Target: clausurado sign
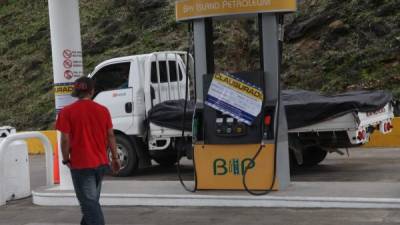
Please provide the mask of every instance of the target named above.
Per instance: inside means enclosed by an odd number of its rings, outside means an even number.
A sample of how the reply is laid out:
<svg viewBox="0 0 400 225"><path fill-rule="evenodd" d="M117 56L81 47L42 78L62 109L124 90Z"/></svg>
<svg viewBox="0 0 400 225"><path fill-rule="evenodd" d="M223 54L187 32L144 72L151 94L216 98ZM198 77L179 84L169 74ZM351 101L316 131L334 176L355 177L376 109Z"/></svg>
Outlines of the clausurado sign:
<svg viewBox="0 0 400 225"><path fill-rule="evenodd" d="M297 0L181 0L176 2L176 20L181 21L200 18L223 16L243 14L268 13L269 12L291 12L296 11L297 7Z"/></svg>

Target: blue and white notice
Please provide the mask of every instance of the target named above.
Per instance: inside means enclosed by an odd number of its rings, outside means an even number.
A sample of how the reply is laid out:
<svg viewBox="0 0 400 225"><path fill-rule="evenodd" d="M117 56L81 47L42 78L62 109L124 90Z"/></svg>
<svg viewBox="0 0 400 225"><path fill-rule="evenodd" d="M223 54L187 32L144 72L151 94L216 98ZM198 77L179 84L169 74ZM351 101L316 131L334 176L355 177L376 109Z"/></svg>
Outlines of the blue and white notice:
<svg viewBox="0 0 400 225"><path fill-rule="evenodd" d="M248 125L252 124L261 111L264 96L262 91L260 88L239 79L228 73L216 73L214 76L207 94L205 104L223 113L231 116L239 121Z"/></svg>

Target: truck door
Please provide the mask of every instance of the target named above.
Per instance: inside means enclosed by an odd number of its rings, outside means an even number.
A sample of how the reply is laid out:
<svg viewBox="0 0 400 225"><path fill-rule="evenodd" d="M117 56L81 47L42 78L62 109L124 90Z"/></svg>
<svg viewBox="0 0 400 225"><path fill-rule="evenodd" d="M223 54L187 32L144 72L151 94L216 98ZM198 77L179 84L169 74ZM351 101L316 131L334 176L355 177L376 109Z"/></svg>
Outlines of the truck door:
<svg viewBox="0 0 400 225"><path fill-rule="evenodd" d="M133 84L129 77L131 65L131 62L117 62L119 63L109 64L96 71L92 76L95 81L95 92L94 101L108 108L111 115L114 128L121 131L126 132L133 126Z"/></svg>
<svg viewBox="0 0 400 225"><path fill-rule="evenodd" d="M185 84L186 80L184 72L184 64L182 59L179 54L175 53L154 53L146 63L146 79L145 83L146 103L146 107L147 111L157 104L165 101L170 100L185 99Z"/></svg>

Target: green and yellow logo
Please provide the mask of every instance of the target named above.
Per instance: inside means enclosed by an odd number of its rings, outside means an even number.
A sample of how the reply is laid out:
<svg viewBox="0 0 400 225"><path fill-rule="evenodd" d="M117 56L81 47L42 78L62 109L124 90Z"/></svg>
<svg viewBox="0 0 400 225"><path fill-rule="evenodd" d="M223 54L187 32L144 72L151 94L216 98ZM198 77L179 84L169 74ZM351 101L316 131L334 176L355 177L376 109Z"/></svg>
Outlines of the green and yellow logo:
<svg viewBox="0 0 400 225"><path fill-rule="evenodd" d="M213 172L214 176L222 176L230 174L233 175L237 176L245 174L244 173L246 168L248 167L248 171L255 167L255 163L253 159L247 158L242 160L237 158L229 160L228 161L222 158L218 158L213 161Z"/></svg>

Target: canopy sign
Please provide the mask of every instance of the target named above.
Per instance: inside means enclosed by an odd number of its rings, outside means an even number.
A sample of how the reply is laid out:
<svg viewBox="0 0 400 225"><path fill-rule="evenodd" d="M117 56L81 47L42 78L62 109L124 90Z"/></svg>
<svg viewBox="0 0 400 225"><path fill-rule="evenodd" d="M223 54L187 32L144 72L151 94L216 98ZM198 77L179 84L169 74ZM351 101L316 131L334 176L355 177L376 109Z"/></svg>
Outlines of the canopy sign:
<svg viewBox="0 0 400 225"><path fill-rule="evenodd" d="M272 12L291 12L296 11L297 7L297 0L181 0L176 2L176 20L181 21L199 18L212 17L245 14L265 13Z"/></svg>

